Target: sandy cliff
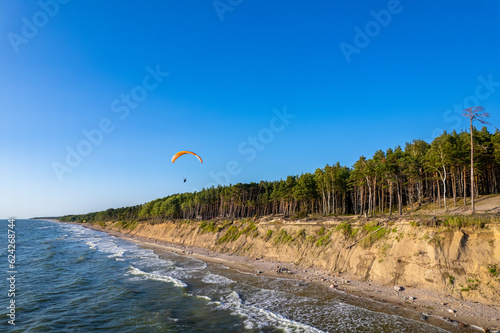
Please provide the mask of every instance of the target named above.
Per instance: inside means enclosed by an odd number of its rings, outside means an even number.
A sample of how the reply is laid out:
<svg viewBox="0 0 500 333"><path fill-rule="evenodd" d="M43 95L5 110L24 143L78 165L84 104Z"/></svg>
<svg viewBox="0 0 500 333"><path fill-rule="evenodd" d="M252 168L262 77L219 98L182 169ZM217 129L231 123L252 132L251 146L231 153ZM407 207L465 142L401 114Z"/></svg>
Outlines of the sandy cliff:
<svg viewBox="0 0 500 333"><path fill-rule="evenodd" d="M498 224L488 224L481 228L426 227L412 221L390 221L386 220L356 221L348 227L346 221L330 220L287 223L279 219L261 219L256 221L249 220L241 221L182 222L165 221L154 223L127 224L116 222L106 222L106 229L116 231L149 239L188 246L203 247L215 252L222 252L292 263L305 267L313 267L330 272L345 272L353 274L363 280L370 280L383 285L394 285L409 286L431 290L442 296L451 295L457 298L494 305L500 305L500 229Z"/></svg>

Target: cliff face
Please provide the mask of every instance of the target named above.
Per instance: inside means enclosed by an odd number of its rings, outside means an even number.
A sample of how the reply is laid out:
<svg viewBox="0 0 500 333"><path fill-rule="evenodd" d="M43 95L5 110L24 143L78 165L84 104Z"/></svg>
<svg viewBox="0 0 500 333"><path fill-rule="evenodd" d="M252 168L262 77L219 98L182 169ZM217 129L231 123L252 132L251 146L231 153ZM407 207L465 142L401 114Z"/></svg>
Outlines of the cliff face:
<svg viewBox="0 0 500 333"><path fill-rule="evenodd" d="M188 246L202 247L217 252L227 252L251 257L266 258L283 262L289 262L306 267L314 267L331 272L348 272L367 280L371 280L384 285L414 286L435 291L440 295L447 294L460 298L483 303L496 305L500 304L500 227L496 224L489 224L480 229L458 229L416 226L406 222L397 222L383 228L374 226L370 230L354 227L346 231L339 223L332 222L319 225L314 224L284 223L277 221L254 223L250 221L189 222L185 223L167 221L155 224L142 223L124 228L124 224L107 222L106 229L150 239Z"/></svg>

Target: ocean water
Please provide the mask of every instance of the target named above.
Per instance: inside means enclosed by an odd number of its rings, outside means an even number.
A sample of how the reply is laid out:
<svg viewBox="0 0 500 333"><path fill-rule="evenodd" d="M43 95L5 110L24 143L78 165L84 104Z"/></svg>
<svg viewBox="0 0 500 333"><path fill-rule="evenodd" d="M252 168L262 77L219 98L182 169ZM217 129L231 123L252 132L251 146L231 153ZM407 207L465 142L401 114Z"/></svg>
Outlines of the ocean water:
<svg viewBox="0 0 500 333"><path fill-rule="evenodd" d="M442 329L421 321L399 315L397 310L383 304L359 299L315 285L305 285L295 280L257 276L230 269L219 264L212 264L164 251L155 250L77 225L33 220L16 220L14 229L16 234L15 326L8 324L7 309L10 300L7 296L9 285L7 280L8 258L7 220L0 220L0 268L2 309L0 331L19 332L287 332L447 332Z"/></svg>

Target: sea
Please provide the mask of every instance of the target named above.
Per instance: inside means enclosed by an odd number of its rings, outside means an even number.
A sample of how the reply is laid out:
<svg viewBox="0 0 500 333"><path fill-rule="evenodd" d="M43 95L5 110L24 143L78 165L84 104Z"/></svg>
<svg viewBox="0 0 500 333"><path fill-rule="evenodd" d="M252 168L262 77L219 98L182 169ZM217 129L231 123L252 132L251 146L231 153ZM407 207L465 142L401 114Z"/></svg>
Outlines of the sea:
<svg viewBox="0 0 500 333"><path fill-rule="evenodd" d="M417 317L413 318L394 306L356 297L318 285L291 279L267 277L242 272L214 263L210 263L121 239L80 225L40 220L16 220L10 228L7 220L0 220L0 288L1 300L0 331L7 332L249 332L449 332Z"/></svg>

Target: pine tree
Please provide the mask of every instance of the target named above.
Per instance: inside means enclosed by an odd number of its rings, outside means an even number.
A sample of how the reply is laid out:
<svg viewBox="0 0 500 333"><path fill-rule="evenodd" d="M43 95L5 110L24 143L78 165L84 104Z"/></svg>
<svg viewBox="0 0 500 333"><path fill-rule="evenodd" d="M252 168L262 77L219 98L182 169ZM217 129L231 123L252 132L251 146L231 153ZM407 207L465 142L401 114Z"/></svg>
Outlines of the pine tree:
<svg viewBox="0 0 500 333"><path fill-rule="evenodd" d="M474 157L473 134L473 121L476 120L483 124L490 124L483 119L490 117L489 113L485 112L483 107L479 106L475 106L477 107L472 107L465 109L463 115L465 118L469 119L470 123L470 136L471 158L471 211L473 215L475 213L474 198L475 189L474 186Z"/></svg>

